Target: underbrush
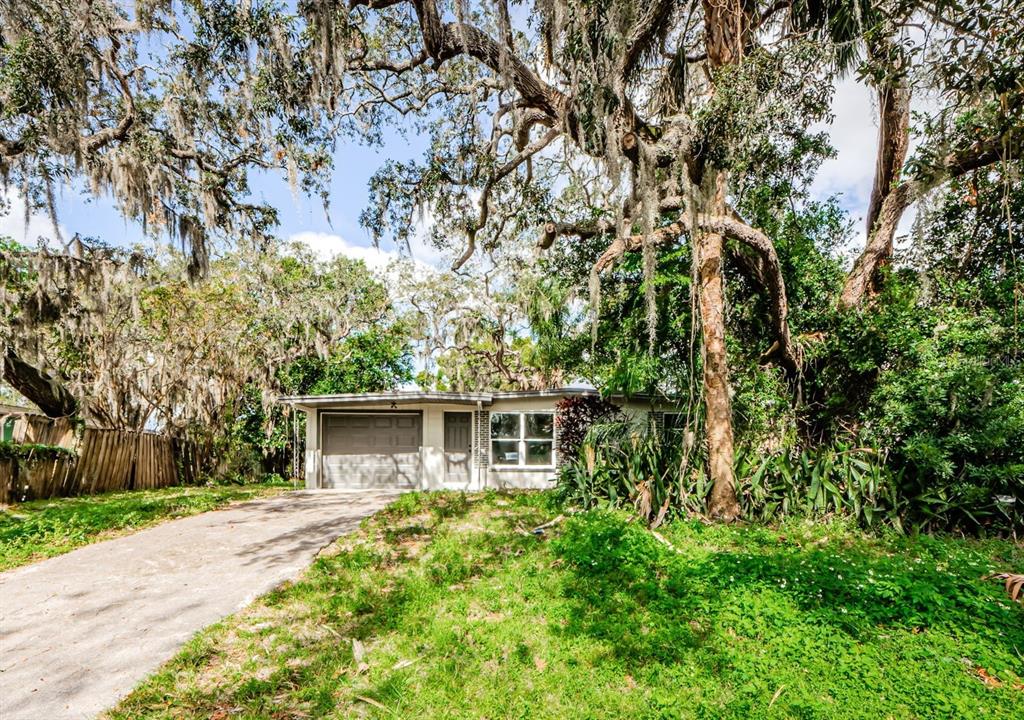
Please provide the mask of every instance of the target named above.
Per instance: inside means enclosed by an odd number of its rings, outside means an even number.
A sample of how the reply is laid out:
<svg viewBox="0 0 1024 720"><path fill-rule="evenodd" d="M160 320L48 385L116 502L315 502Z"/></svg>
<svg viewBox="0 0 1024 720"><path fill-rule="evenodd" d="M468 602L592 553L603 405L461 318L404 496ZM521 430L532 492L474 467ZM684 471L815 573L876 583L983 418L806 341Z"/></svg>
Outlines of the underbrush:
<svg viewBox="0 0 1024 720"><path fill-rule="evenodd" d="M890 528L902 532L953 531L971 534L1019 534L1024 528L1024 478L1008 478L992 489L963 484L935 482L892 468L884 455L871 448L836 442L822 447L763 453L739 452L736 463L737 493L745 521L774 522L791 517L844 516L867 529ZM652 427L647 421L624 421L594 424L580 448L578 457L563 465L559 475L559 492L564 501L587 509L606 504L635 508L643 519L656 525L668 518L705 515L712 483L705 473L703 450L690 434Z"/></svg>
<svg viewBox="0 0 1024 720"><path fill-rule="evenodd" d="M774 526L709 526L693 521L668 523L657 535L622 511L596 510L575 514L542 530L535 529L563 513L550 493L407 494L321 555L306 574L196 637L181 653L125 699L109 718L417 717L422 718L1019 718L1024 710L1024 611L983 575L1024 565L1024 548L1009 542L865 534L846 521L812 523L796 519Z"/></svg>

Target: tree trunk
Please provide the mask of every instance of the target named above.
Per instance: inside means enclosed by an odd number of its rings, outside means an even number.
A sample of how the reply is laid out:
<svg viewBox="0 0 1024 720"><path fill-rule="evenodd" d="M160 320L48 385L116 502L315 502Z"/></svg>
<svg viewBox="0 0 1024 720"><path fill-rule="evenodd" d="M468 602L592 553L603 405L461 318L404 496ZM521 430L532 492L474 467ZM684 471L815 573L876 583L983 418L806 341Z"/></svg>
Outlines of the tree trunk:
<svg viewBox="0 0 1024 720"><path fill-rule="evenodd" d="M694 246L703 347L703 373L706 431L712 489L708 510L710 517L728 522L738 518L740 511L736 492L731 405L725 338L725 303L723 283L723 234L717 229L699 230L700 222L694 222ZM706 51L713 73L724 66L741 63L743 56L744 39L749 19L741 0L703 0ZM704 167L700 178L691 178L699 183L695 215L721 217L726 214L727 171L719 168Z"/></svg>
<svg viewBox="0 0 1024 720"><path fill-rule="evenodd" d="M866 221L867 242L864 249L848 275L838 305L844 309L859 306L864 298L876 290L879 270L892 258L895 233L907 203L903 197L893 197L899 190L900 173L905 162L909 147L910 91L900 79L883 81L877 90L880 116L875 176Z"/></svg>
<svg viewBox="0 0 1024 720"><path fill-rule="evenodd" d="M901 185L886 196L881 206L873 231L869 236L865 249L855 262L853 267L847 277L839 302L840 309L848 309L856 307L875 289L879 270L891 260L895 233L903 214L909 202L909 185Z"/></svg>
<svg viewBox="0 0 1024 720"><path fill-rule="evenodd" d="M77 401L58 379L51 376L25 361L9 345L3 357L3 379L22 395L37 405L46 416L53 418L75 416L79 410Z"/></svg>
<svg viewBox="0 0 1024 720"><path fill-rule="evenodd" d="M734 447L728 367L725 339L725 304L722 272L724 237L720 232L698 230L693 233L697 272L697 286L703 345L703 385L709 470L713 485L708 509L710 517L725 521L734 521L740 515L734 472ZM723 171L709 176L701 187L701 202L708 213L717 215L724 211L726 175Z"/></svg>

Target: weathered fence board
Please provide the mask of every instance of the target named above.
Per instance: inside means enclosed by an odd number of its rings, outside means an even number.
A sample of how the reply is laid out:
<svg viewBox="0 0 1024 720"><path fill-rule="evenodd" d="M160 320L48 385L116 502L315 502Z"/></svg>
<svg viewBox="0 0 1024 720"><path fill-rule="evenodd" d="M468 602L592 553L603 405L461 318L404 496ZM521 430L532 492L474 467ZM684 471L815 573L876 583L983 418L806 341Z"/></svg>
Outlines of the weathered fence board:
<svg viewBox="0 0 1024 720"><path fill-rule="evenodd" d="M86 428L78 437L68 421L54 421L36 416L26 416L16 424L14 441L18 443L36 443L66 447L77 451L77 458L0 460L0 503L18 502L31 498L42 498L133 489L153 489L178 484L194 483L199 475L194 444L155 433Z"/></svg>
<svg viewBox="0 0 1024 720"><path fill-rule="evenodd" d="M75 442L75 429L72 423L66 418L52 419L41 415L24 413L11 413L2 417L10 417L14 419L12 442L23 444L42 444L66 447L72 447Z"/></svg>
<svg viewBox="0 0 1024 720"><path fill-rule="evenodd" d="M76 490L75 475L76 459L72 457L59 457L22 460L6 459L0 461L0 504L6 504L30 498L44 498L77 494Z"/></svg>

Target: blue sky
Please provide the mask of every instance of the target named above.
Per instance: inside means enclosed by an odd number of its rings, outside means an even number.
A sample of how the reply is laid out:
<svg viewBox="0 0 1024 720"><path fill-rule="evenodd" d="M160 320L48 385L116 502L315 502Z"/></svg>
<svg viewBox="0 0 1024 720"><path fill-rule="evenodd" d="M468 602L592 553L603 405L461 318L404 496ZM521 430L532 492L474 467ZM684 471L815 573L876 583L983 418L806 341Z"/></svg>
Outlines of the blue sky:
<svg viewBox="0 0 1024 720"><path fill-rule="evenodd" d="M335 171L330 183L330 204L329 217L325 214L319 198L297 197L292 193L284 176L270 173L251 176L256 197L278 208L280 219L278 233L283 239L306 232L342 238L352 246L369 246L373 243L358 222L360 212L367 205L367 184L373 173L388 159L407 160L421 155L426 144L425 139L388 132L384 147L370 147L354 143L339 144L335 156ZM120 245L130 245L144 240L141 224L123 218L109 197L96 197L64 187L57 199L59 221L66 238L78 233ZM14 189L7 194L12 206L10 214L0 219L0 233L8 234L21 241L32 242L40 235L52 236L52 224L46 216L33 217L26 232L23 205Z"/></svg>
<svg viewBox="0 0 1024 720"><path fill-rule="evenodd" d="M375 249L368 234L358 223L359 214L368 202L367 183L373 173L388 159L405 160L421 157L427 140L410 132L404 136L392 131L387 133L383 147L368 147L353 143L339 143L335 155L335 170L330 187L330 217L325 217L319 198L294 197L283 176L267 175L252 178L256 196L278 207L280 218L279 237L307 242L322 258L339 252L366 260L372 266L382 264L395 254L396 248L387 246ZM813 187L814 194L820 199L838 193L843 205L857 222L851 246L858 247L863 241L862 221L871 187L877 126L869 92L852 81L840 83L833 104L835 120L829 129L839 156L824 165ZM58 214L65 238L77 233L117 244L129 245L143 240L141 226L123 219L109 198L93 198L65 189L58 199ZM7 193L12 206L10 215L0 218L0 234L7 234L22 242L33 242L40 234L52 237L52 224L45 216L32 217L26 232L23 205L14 189ZM439 259L431 249L413 245L415 259L434 263ZM907 213L902 228L908 228L913 213Z"/></svg>

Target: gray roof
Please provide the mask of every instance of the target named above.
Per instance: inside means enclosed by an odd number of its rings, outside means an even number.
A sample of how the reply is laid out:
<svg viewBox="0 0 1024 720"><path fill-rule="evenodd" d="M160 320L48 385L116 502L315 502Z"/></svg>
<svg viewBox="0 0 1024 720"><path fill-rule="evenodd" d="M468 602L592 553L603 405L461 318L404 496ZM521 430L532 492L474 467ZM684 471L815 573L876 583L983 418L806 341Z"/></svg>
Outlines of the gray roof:
<svg viewBox="0 0 1024 720"><path fill-rule="evenodd" d="M525 391L504 391L471 393L406 390L372 393L354 393L327 395L304 395L282 396L278 398L279 402L286 404L313 407L341 405L378 404L383 403L406 404L431 402L453 404L490 404L497 399L506 399L544 397L562 397L576 395L598 395L597 389L584 387L567 387L563 388Z"/></svg>
<svg viewBox="0 0 1024 720"><path fill-rule="evenodd" d="M370 393L355 393L324 395L296 395L279 397L278 401L285 404L314 408L319 407L346 405L351 406L388 403L399 405L403 404L434 403L475 405L479 403L489 405L496 400L507 399L523 399L543 397L596 396L600 394L598 390L592 386L575 385L567 387L538 390L518 391L503 391L468 393L410 390ZM649 395L636 395L631 398L637 400L652 400Z"/></svg>
<svg viewBox="0 0 1024 720"><path fill-rule="evenodd" d="M479 402L490 403L492 398L491 394L481 393L432 392L424 391L394 391L375 393L353 393L326 395L305 395L283 396L278 398L279 402L313 407L327 405L347 404L414 403L432 402L460 404L475 404Z"/></svg>

